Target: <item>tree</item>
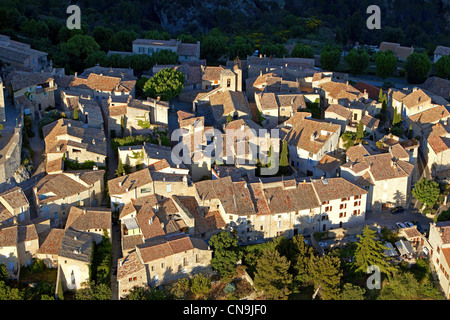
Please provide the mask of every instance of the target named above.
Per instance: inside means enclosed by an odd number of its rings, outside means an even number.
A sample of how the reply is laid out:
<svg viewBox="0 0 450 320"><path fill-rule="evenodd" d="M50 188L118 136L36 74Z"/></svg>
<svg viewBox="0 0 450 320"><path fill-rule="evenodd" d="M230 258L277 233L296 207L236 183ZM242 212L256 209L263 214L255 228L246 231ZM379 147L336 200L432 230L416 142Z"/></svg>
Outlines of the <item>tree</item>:
<svg viewBox="0 0 450 320"><path fill-rule="evenodd" d="M450 79L450 55L446 55L439 58L439 60L435 63L435 67L437 74L437 76L441 78Z"/></svg>
<svg viewBox="0 0 450 320"><path fill-rule="evenodd" d="M341 294L341 300L364 300L365 289L362 288L358 286L354 285L350 283L345 283Z"/></svg>
<svg viewBox="0 0 450 320"><path fill-rule="evenodd" d="M95 26L92 32L93 37L100 46L101 50L105 52L109 51L110 47L110 41L111 39L114 35L114 30L98 25L96 26Z"/></svg>
<svg viewBox="0 0 450 320"><path fill-rule="evenodd" d="M107 56L105 52L98 50L100 51L96 51L89 54L85 60L85 63L86 67L92 67L98 64L98 65L103 66L103 67L107 65L108 61L108 60Z"/></svg>
<svg viewBox="0 0 450 320"><path fill-rule="evenodd" d="M278 43L276 44L272 43L262 45L258 53L268 56L267 57L273 56L271 57L276 57L280 58L287 54L287 51L284 45Z"/></svg>
<svg viewBox="0 0 450 320"><path fill-rule="evenodd" d="M176 52L169 50L160 50L159 52L153 53L152 57L154 61L156 64L165 65L173 65L177 63L179 58Z"/></svg>
<svg viewBox="0 0 450 320"><path fill-rule="evenodd" d="M395 106L394 111L394 113L392 123L393 126L400 126L402 122L402 118L400 113L398 111L397 106Z"/></svg>
<svg viewBox="0 0 450 320"><path fill-rule="evenodd" d="M295 45L291 53L292 58L293 57L306 58L314 59L314 53L313 49L309 46L305 45L303 43L299 43Z"/></svg>
<svg viewBox="0 0 450 320"><path fill-rule="evenodd" d="M225 54L227 50L226 46L226 42L227 42L225 37L219 29L213 28L206 36L202 38L201 45L201 57L209 61L217 61L221 56Z"/></svg>
<svg viewBox="0 0 450 320"><path fill-rule="evenodd" d="M167 298L163 291L153 287L148 288L148 289L141 287L135 287L130 290L128 295L126 296L124 300L166 300Z"/></svg>
<svg viewBox="0 0 450 320"><path fill-rule="evenodd" d="M86 58L91 54L100 50L100 47L97 43L93 37L87 35L77 34L67 40L67 42L61 44L61 51L69 57L69 65L72 70L78 71L82 71L86 66Z"/></svg>
<svg viewBox="0 0 450 320"><path fill-rule="evenodd" d="M433 180L429 180L425 178L423 178L416 183L414 188L412 191L413 196L421 203L427 205L425 206L431 207L435 205L440 195L440 191L439 184Z"/></svg>
<svg viewBox="0 0 450 320"><path fill-rule="evenodd" d="M92 282L87 288L79 289L75 291L75 299L78 300L111 300L112 293L110 287L107 285L102 283L98 284L96 284Z"/></svg>
<svg viewBox="0 0 450 320"><path fill-rule="evenodd" d="M330 71L334 71L339 64L342 51L343 50L339 47L335 46L335 47L328 46L324 46L321 53L320 60L321 65L322 69Z"/></svg>
<svg viewBox="0 0 450 320"><path fill-rule="evenodd" d="M391 275L395 271L394 267L390 265L384 252L386 248L381 242L377 240L375 231L371 229L370 229L368 225L363 229L362 235L356 235L360 239L356 242L355 257L355 261L356 271L366 273L368 269L368 267L374 265L380 268L381 272L387 275Z"/></svg>
<svg viewBox="0 0 450 320"><path fill-rule="evenodd" d="M124 59L124 64L125 64L132 68L135 74L136 75L140 75L143 71L151 69L155 63L153 57L145 54L135 54L131 55L127 55Z"/></svg>
<svg viewBox="0 0 450 320"><path fill-rule="evenodd" d="M280 255L277 250L266 249L258 260L256 267L256 272L254 278L254 283L257 289L263 291L265 295L272 299L286 299L291 292L292 276L289 272L290 264L286 257Z"/></svg>
<svg viewBox="0 0 450 320"><path fill-rule="evenodd" d="M227 123L230 123L232 121L232 117L231 114L228 114L226 120Z"/></svg>
<svg viewBox="0 0 450 320"><path fill-rule="evenodd" d="M188 43L195 44L197 43L197 39L193 37L190 33L185 33L187 34L181 34L178 36L178 40L179 40L183 43Z"/></svg>
<svg viewBox="0 0 450 320"><path fill-rule="evenodd" d="M122 162L120 157L119 156L118 168L116 170L115 175L118 177L123 176L125 174L125 170L123 162Z"/></svg>
<svg viewBox="0 0 450 320"><path fill-rule="evenodd" d="M121 30L116 33L110 39L110 50L119 51L125 51L129 52L132 51L132 42L138 38L138 34L134 31L125 30Z"/></svg>
<svg viewBox="0 0 450 320"><path fill-rule="evenodd" d="M362 122L363 121L360 121L357 126L356 136L355 140L360 143L361 143L364 137L364 126Z"/></svg>
<svg viewBox="0 0 450 320"><path fill-rule="evenodd" d="M309 268L309 263L311 256L315 253L313 247L307 245L304 239L303 235L297 235L293 237L292 242L294 247L295 255L293 255L292 262L295 276L295 280L299 281L301 283L305 283L311 280L311 274Z"/></svg>
<svg viewBox="0 0 450 320"><path fill-rule="evenodd" d="M254 43L249 39L244 38L238 35L235 39L234 43L230 46L229 53L229 58L231 59L235 59L236 57L240 57L244 59L248 56L252 54L254 49L253 50Z"/></svg>
<svg viewBox="0 0 450 320"><path fill-rule="evenodd" d="M311 276L315 289L318 289L320 286L320 295L323 300L338 300L340 292L340 283L342 275L340 268L340 261L339 257L329 254L318 257L313 255L311 256L309 268L310 268Z"/></svg>
<svg viewBox="0 0 450 320"><path fill-rule="evenodd" d="M201 298L204 298L208 294L211 289L211 281L209 277L201 273L199 273L194 276L191 280L190 289L192 293Z"/></svg>
<svg viewBox="0 0 450 320"><path fill-rule="evenodd" d="M219 273L222 278L229 278L235 275L235 266L238 260L242 258L242 253L238 244L238 240L235 235L231 234L227 231L223 231L211 237L210 242L209 242L214 251L213 257L211 260L211 266Z"/></svg>
<svg viewBox="0 0 450 320"><path fill-rule="evenodd" d="M174 283L169 286L169 294L173 299L180 300L184 299L185 295L189 289L189 279L187 278L181 278Z"/></svg>
<svg viewBox="0 0 450 320"><path fill-rule="evenodd" d="M160 95L160 99L164 101L168 101L179 95L182 92L185 80L185 75L180 71L169 68L164 68L157 73L145 83L143 90L144 94L149 97L156 98Z"/></svg>
<svg viewBox="0 0 450 320"><path fill-rule="evenodd" d="M170 34L167 32L161 32L158 30L149 30L144 33L144 39L161 40L170 40Z"/></svg>
<svg viewBox="0 0 450 320"><path fill-rule="evenodd" d="M369 65L370 59L370 57L367 51L360 49L353 49L346 55L345 59L349 66L351 74L360 74L364 73L364 72Z"/></svg>
<svg viewBox="0 0 450 320"><path fill-rule="evenodd" d="M287 174L289 171L289 156L288 145L287 141L283 140L282 145L280 156L279 164L280 170L282 174Z"/></svg>
<svg viewBox="0 0 450 320"><path fill-rule="evenodd" d="M419 53L415 52L408 56L405 68L406 70L406 76L408 83L415 84L419 84L424 82L427 78L427 76L431 69L432 64L426 52Z"/></svg>
<svg viewBox="0 0 450 320"><path fill-rule="evenodd" d="M376 70L376 75L382 78L383 79L385 79L393 75L397 68L397 59L394 54L391 50L387 50L387 51L377 53L375 58Z"/></svg>
<svg viewBox="0 0 450 320"><path fill-rule="evenodd" d="M0 300L24 300L24 296L23 292L16 288L12 288L7 285L4 281L0 281Z"/></svg>

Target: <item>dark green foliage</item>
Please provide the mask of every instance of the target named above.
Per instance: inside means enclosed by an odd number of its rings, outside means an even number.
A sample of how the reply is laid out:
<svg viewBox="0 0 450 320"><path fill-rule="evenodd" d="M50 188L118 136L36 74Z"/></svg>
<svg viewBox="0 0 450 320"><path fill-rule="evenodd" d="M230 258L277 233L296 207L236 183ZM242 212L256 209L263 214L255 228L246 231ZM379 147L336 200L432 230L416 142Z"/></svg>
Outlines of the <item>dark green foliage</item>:
<svg viewBox="0 0 450 320"><path fill-rule="evenodd" d="M91 254L90 277L91 282L95 282L97 284L101 284L110 285L111 266L112 258L112 245L108 236L105 229L103 234L102 240L99 244L93 243L93 249Z"/></svg>
<svg viewBox="0 0 450 320"><path fill-rule="evenodd" d="M209 242L214 251L212 260L211 261L211 267L219 273L222 278L229 278L235 275L235 266L237 262L242 256L242 252L239 247L237 238L235 234L231 234L227 231L223 231L211 237Z"/></svg>
<svg viewBox="0 0 450 320"><path fill-rule="evenodd" d="M378 52L376 55L375 61L376 65L376 75L384 79L389 77L393 75L397 68L397 59L394 54L391 50L388 50L384 52Z"/></svg>
<svg viewBox="0 0 450 320"><path fill-rule="evenodd" d="M226 45L227 41L225 37L219 29L213 28L207 35L201 39L201 58L211 62L212 63L216 62L222 55L226 54L227 50Z"/></svg>
<svg viewBox="0 0 450 320"><path fill-rule="evenodd" d="M164 291L151 287L152 288L135 287L134 288L130 290L128 295L123 299L126 300L167 300L167 298L164 292Z"/></svg>
<svg viewBox="0 0 450 320"><path fill-rule="evenodd" d="M406 67L405 65L406 72L406 76L408 83L414 84L418 84L423 83L426 79L431 69L432 65L428 56L426 52L420 53L414 52L407 58Z"/></svg>
<svg viewBox="0 0 450 320"><path fill-rule="evenodd" d="M259 53L268 57L274 57L281 58L288 53L287 52L287 51L283 44L278 44L270 43L260 47Z"/></svg>
<svg viewBox="0 0 450 320"><path fill-rule="evenodd" d="M296 44L291 53L291 57L308 58L313 59L314 57L314 53L313 49L309 46L305 45L301 43L297 43L299 44Z"/></svg>
<svg viewBox="0 0 450 320"><path fill-rule="evenodd" d="M149 97L156 98L160 96L161 100L165 101L169 101L177 96L182 92L184 85L185 79L185 75L180 71L168 68L164 68L147 81L144 86L143 89L144 94Z"/></svg>
<svg viewBox="0 0 450 320"><path fill-rule="evenodd" d="M163 65L172 65L177 64L178 60L178 55L174 52L170 50L160 50L152 55L153 60L156 64Z"/></svg>
<svg viewBox="0 0 450 320"><path fill-rule="evenodd" d="M357 128L355 140L360 143L361 143L364 137L364 126L362 122L363 121L360 121L357 126Z"/></svg>
<svg viewBox="0 0 450 320"><path fill-rule="evenodd" d="M341 300L364 300L365 289L362 288L351 283L345 283L340 297Z"/></svg>
<svg viewBox="0 0 450 320"><path fill-rule="evenodd" d="M245 59L247 56L252 54L254 50L253 48L255 43L251 40L243 37L237 36L235 39L234 43L230 46L229 53L229 59L236 59L234 58L238 57L241 59Z"/></svg>
<svg viewBox="0 0 450 320"><path fill-rule="evenodd" d="M342 54L342 50L341 48L337 46L333 47L329 46L324 46L320 57L320 61L322 69L329 71L333 71L336 69L340 62L341 52Z"/></svg>
<svg viewBox="0 0 450 320"><path fill-rule="evenodd" d="M254 278L254 283L257 289L262 290L268 298L277 300L279 299L283 300L288 298L288 296L291 292L292 276L289 272L290 264L286 257L280 255L277 250L265 249L258 261L256 267L256 272Z"/></svg>
<svg viewBox="0 0 450 320"><path fill-rule="evenodd" d="M281 153L280 151L279 169L280 173L285 174L287 174L289 171L289 154L288 145L287 141L283 141L282 144Z"/></svg>
<svg viewBox="0 0 450 320"><path fill-rule="evenodd" d="M368 53L364 50L358 49L352 49L345 57L345 59L348 64L350 68L350 72L353 74L360 74L364 73L366 69L369 65L370 58Z"/></svg>
<svg viewBox="0 0 450 320"><path fill-rule="evenodd" d="M97 284L93 282L91 282L88 288L80 289L76 290L75 295L75 299L78 300L110 300L112 296L110 287L106 284L102 283Z"/></svg>
<svg viewBox="0 0 450 320"><path fill-rule="evenodd" d="M141 145L145 142L147 143L151 142L151 136L145 135L138 135L136 136L129 136L122 138L113 138L111 141L111 146L113 150L116 155L118 154L118 147L127 146Z"/></svg>
<svg viewBox="0 0 450 320"><path fill-rule="evenodd" d="M450 55L445 55L447 56L443 56L435 63L435 67L437 74L437 76L442 78L449 79L450 79Z"/></svg>
<svg viewBox="0 0 450 320"><path fill-rule="evenodd" d="M86 161L82 163L80 163L77 161L73 161L66 159L64 161L64 166L66 170L88 170L88 169L92 170L95 165L96 165L94 161Z"/></svg>

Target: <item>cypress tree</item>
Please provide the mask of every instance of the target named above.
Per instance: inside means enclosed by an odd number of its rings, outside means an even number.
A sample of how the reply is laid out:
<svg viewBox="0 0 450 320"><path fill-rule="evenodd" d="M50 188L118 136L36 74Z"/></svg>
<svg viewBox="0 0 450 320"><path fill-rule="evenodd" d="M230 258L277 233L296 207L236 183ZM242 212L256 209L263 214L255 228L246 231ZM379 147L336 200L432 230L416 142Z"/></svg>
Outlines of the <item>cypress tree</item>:
<svg viewBox="0 0 450 320"><path fill-rule="evenodd" d="M258 260L254 279L254 283L257 289L263 291L270 299L287 299L291 291L290 287L292 283L292 276L289 272L290 264L286 257L280 255L278 250L266 249Z"/></svg>
<svg viewBox="0 0 450 320"><path fill-rule="evenodd" d="M314 283L315 289L320 288L320 295L323 300L338 300L340 296L340 284L342 276L342 272L340 269L340 261L339 257L328 254L320 257L315 256L311 256L310 263L309 267L311 272Z"/></svg>
<svg viewBox="0 0 450 320"><path fill-rule="evenodd" d="M356 138L356 142L362 142L362 141L364 137L364 127L362 121L360 121L357 126Z"/></svg>
<svg viewBox="0 0 450 320"><path fill-rule="evenodd" d="M387 275L391 275L395 271L394 267L390 265L385 254L384 255L384 250L387 249L381 242L376 239L376 232L370 228L367 224L363 231L362 235L358 235L359 240L356 244L355 257L355 264L357 267L356 271L366 273L369 266L374 265L379 267L381 272Z"/></svg>

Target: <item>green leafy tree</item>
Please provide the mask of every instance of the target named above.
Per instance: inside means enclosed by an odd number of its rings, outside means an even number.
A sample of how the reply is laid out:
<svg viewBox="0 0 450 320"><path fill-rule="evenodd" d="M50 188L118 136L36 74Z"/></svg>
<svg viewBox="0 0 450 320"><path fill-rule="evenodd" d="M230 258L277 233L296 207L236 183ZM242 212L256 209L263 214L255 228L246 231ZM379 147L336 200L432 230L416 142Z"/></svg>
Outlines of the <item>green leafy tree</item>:
<svg viewBox="0 0 450 320"><path fill-rule="evenodd" d="M396 269L391 265L390 265L384 252L386 248L381 242L377 240L376 231L370 229L367 224L363 231L362 235L358 235L359 240L356 242L355 257L355 261L356 271L366 273L368 269L368 267L374 265L380 268L381 272L387 275L391 275Z"/></svg>
<svg viewBox="0 0 450 320"><path fill-rule="evenodd" d="M184 299L186 293L188 292L189 288L189 279L187 278L181 278L174 283L170 285L168 290L169 294L173 299L180 300Z"/></svg>
<svg viewBox="0 0 450 320"><path fill-rule="evenodd" d="M338 300L340 293L340 284L342 276L342 272L340 269L340 261L339 257L328 254L319 257L313 255L311 256L309 268L310 268L311 276L316 290L320 287L319 291L320 295L323 300Z"/></svg>
<svg viewBox="0 0 450 320"><path fill-rule="evenodd" d="M191 292L195 294L197 297L201 298L205 298L211 289L211 281L210 279L207 275L200 273L194 276L191 280L190 287Z"/></svg>
<svg viewBox="0 0 450 320"><path fill-rule="evenodd" d="M144 33L144 39L161 40L170 40L170 35L169 33L164 31L162 32L161 32L158 30L149 30Z"/></svg>
<svg viewBox="0 0 450 320"><path fill-rule="evenodd" d="M341 294L341 300L364 300L365 289L362 288L358 286L354 285L350 283L345 283Z"/></svg>
<svg viewBox="0 0 450 320"><path fill-rule="evenodd" d="M237 36L234 41L234 43L230 46L229 53L229 57L230 59L234 59L237 57L244 59L249 55L253 53L254 42L252 40L239 36Z"/></svg>
<svg viewBox="0 0 450 320"><path fill-rule="evenodd" d="M211 260L211 267L219 273L221 277L225 278L229 278L235 275L235 266L238 260L242 258L242 253L238 244L238 240L236 236L226 231L223 231L211 237L209 244L210 243L214 251L213 257Z"/></svg>
<svg viewBox="0 0 450 320"><path fill-rule="evenodd" d="M276 57L280 58L287 54L287 50L283 44L276 43L270 43L264 45L260 47L259 53L267 56L268 57L273 56L271 57Z"/></svg>
<svg viewBox="0 0 450 320"><path fill-rule="evenodd" d="M450 79L450 55L446 55L439 58L439 60L435 63L435 67L437 74L438 77L446 79Z"/></svg>
<svg viewBox="0 0 450 320"><path fill-rule="evenodd" d="M153 54L152 57L155 63L161 65L173 65L177 63L179 58L176 52L169 50L161 50Z"/></svg>
<svg viewBox="0 0 450 320"><path fill-rule="evenodd" d="M72 70L81 71L87 66L85 61L89 55L100 50L100 47L92 36L77 34L67 40L67 42L61 44L61 51L69 57L69 65Z"/></svg>
<svg viewBox="0 0 450 320"><path fill-rule="evenodd" d="M427 205L425 206L431 207L435 205L440 195L440 191L439 184L433 180L429 180L425 178L420 179L415 185L414 189L412 191L413 196L421 203Z"/></svg>
<svg viewBox="0 0 450 320"><path fill-rule="evenodd" d="M197 39L193 37L190 33L183 33L185 34L181 34L178 36L178 40L179 40L183 43L188 43L195 44L197 43Z"/></svg>
<svg viewBox="0 0 450 320"><path fill-rule="evenodd" d="M6 281L8 278L8 272L5 264L3 263L1 264L0 265L0 281Z"/></svg>
<svg viewBox="0 0 450 320"><path fill-rule="evenodd" d="M125 30L121 30L117 32L110 39L110 50L119 51L125 51L129 52L132 51L132 42L138 38L138 34L134 31Z"/></svg>
<svg viewBox="0 0 450 320"><path fill-rule="evenodd" d="M111 290L109 286L103 283L98 284L92 283L87 287L82 289L75 290L75 299L78 300L111 300L112 295Z"/></svg>
<svg viewBox="0 0 450 320"><path fill-rule="evenodd" d="M16 288L12 288L5 283L4 281L0 281L0 300L24 300L24 293L18 289Z"/></svg>
<svg viewBox="0 0 450 320"><path fill-rule="evenodd" d="M127 55L124 59L124 63L133 69L135 75L139 75L144 71L148 70L152 68L154 64L154 60L153 57L145 54L135 54L131 55Z"/></svg>
<svg viewBox="0 0 450 320"><path fill-rule="evenodd" d="M232 117L231 114L228 114L226 120L227 123L230 123L232 121Z"/></svg>
<svg viewBox="0 0 450 320"><path fill-rule="evenodd" d="M345 59L349 66L351 74L360 74L364 73L367 67L369 66L370 58L369 54L365 50L357 49L353 49L349 51L349 52L345 57Z"/></svg>
<svg viewBox="0 0 450 320"><path fill-rule="evenodd" d="M406 70L406 76L408 83L415 84L419 84L424 82L427 78L429 72L430 72L432 65L430 60L426 52L419 53L415 52L408 56L405 68Z"/></svg>
<svg viewBox="0 0 450 320"><path fill-rule="evenodd" d="M107 59L107 65L108 67L117 68L124 68L128 67L126 61L122 57L120 54L111 54Z"/></svg>
<svg viewBox="0 0 450 320"><path fill-rule="evenodd" d="M95 26L92 32L93 37L100 46L101 50L105 52L109 51L110 47L110 40L114 35L114 30L98 25L96 26Z"/></svg>
<svg viewBox="0 0 450 320"><path fill-rule="evenodd" d="M289 294L291 293L292 276L289 272L290 264L286 257L280 255L277 250L266 249L258 260L256 267L256 272L254 278L254 283L257 289L263 291L265 295L272 299L287 299Z"/></svg>
<svg viewBox="0 0 450 320"><path fill-rule="evenodd" d="M126 296L124 300L166 300L167 298L163 291L152 287L147 289L142 287L135 287L130 290L128 295Z"/></svg>
<svg viewBox="0 0 450 320"><path fill-rule="evenodd" d="M169 101L177 96L182 92L184 85L185 79L185 75L180 71L168 68L164 68L157 73L145 83L143 90L144 94L149 97L156 98L160 96L161 100L165 101Z"/></svg>
<svg viewBox="0 0 450 320"><path fill-rule="evenodd" d="M342 49L339 47L324 46L321 53L320 57L320 61L322 69L326 70L333 71L336 69L340 62L341 52L342 54Z"/></svg>
<svg viewBox="0 0 450 320"><path fill-rule="evenodd" d="M226 54L227 50L226 45L227 41L225 37L219 29L213 28L206 36L202 38L201 45L201 57L209 61L217 61L222 55Z"/></svg>
<svg viewBox="0 0 450 320"><path fill-rule="evenodd" d="M105 52L98 50L100 51L96 51L89 54L85 60L85 63L86 67L92 67L98 64L99 65L105 67L103 66L107 66L108 60L107 56L105 53Z"/></svg>
<svg viewBox="0 0 450 320"><path fill-rule="evenodd" d="M387 51L377 53L375 58L376 70L376 75L384 79L385 79L393 75L397 68L397 59L394 54L391 50L387 50Z"/></svg>
<svg viewBox="0 0 450 320"><path fill-rule="evenodd" d="M291 56L294 57L303 58L307 58L314 59L314 53L313 49L309 46L303 44L303 43L299 43L295 45L291 53Z"/></svg>

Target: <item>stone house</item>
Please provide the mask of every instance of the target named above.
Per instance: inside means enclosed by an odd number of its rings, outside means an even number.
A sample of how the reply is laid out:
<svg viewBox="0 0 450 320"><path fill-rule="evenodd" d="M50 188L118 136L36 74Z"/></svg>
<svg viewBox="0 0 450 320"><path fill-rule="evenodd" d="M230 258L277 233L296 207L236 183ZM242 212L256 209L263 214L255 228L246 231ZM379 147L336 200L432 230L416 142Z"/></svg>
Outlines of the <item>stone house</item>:
<svg viewBox="0 0 450 320"><path fill-rule="evenodd" d="M381 42L379 46L379 51L384 52L390 50L393 52L397 59L399 59L403 61L406 61L409 55L410 55L414 52L414 48L412 47L406 47L402 46L398 43L386 42Z"/></svg>
<svg viewBox="0 0 450 320"><path fill-rule="evenodd" d="M434 52L434 58L433 62L436 63L441 57L446 55L450 55L450 47L441 46L437 46Z"/></svg>
<svg viewBox="0 0 450 320"><path fill-rule="evenodd" d="M20 187L14 187L0 194L0 223L13 223L14 221L19 222L30 219L30 206L27 198Z"/></svg>
<svg viewBox="0 0 450 320"><path fill-rule="evenodd" d="M92 246L92 242L95 241L95 237L89 233L78 231L68 228L64 233L61 244L61 248L58 254L58 264L60 280L64 290L75 290L87 287L89 282L89 267L91 263Z"/></svg>
<svg viewBox="0 0 450 320"><path fill-rule="evenodd" d="M158 98L157 99L147 98L147 100L140 100L134 99L130 96L124 97L117 97L111 96L102 102L102 110L106 120L105 127L111 137L122 136L122 130L124 136L131 135L145 134L151 132L156 129L160 129L167 130L168 122L168 114L169 106L168 102L162 101Z"/></svg>
<svg viewBox="0 0 450 320"><path fill-rule="evenodd" d="M101 241L101 236L107 235L112 242L111 228L112 230L111 210L108 208L95 207L89 208L83 208L72 206L69 211L69 214L65 223L65 228L71 228L78 231L81 231L98 235L97 239Z"/></svg>
<svg viewBox="0 0 450 320"><path fill-rule="evenodd" d="M443 222L431 223L429 233L428 240L431 248L430 253L430 260L438 277L439 283L444 294L447 299L450 299L450 223L447 221Z"/></svg>
<svg viewBox="0 0 450 320"><path fill-rule="evenodd" d="M147 282L149 286L158 286L201 272L211 272L210 262L212 257L212 251L203 240L190 237L184 234L176 234L154 239L136 247L136 253L139 259L145 265L147 277Z"/></svg>
<svg viewBox="0 0 450 320"><path fill-rule="evenodd" d="M200 59L200 40L195 44L183 43L179 40L174 39L168 40L137 39L132 42L132 50L133 54L146 54L151 55L162 50L168 50L176 53L180 62L189 61L195 61Z"/></svg>
<svg viewBox="0 0 450 320"><path fill-rule="evenodd" d="M375 212L380 212L396 206L408 207L410 199L409 198L414 169L414 165L410 163L410 154L399 144L394 144L386 153L366 155L362 154L362 157L350 156L353 160L348 162L341 166L341 176L368 191L367 202L367 210L371 210Z"/></svg>
<svg viewBox="0 0 450 320"><path fill-rule="evenodd" d="M63 238L65 233L65 229L52 228L46 232L46 236L40 246L36 254L36 258L42 260L48 268L58 268L58 263L59 253L61 249L62 243Z"/></svg>
<svg viewBox="0 0 450 320"><path fill-rule="evenodd" d="M51 219L58 224L67 217L71 206L87 206L85 207L99 206L102 202L104 190L104 170L79 170L77 171L68 171L57 174L45 175L33 188L33 196L38 217L39 216L44 216Z"/></svg>
<svg viewBox="0 0 450 320"><path fill-rule="evenodd" d="M339 146L339 138L341 131L340 125L309 118L312 114L304 112L297 112L294 116L279 126L280 130L280 138L288 143L290 164L308 176L319 176L323 173L315 169L317 165L326 154L335 152Z"/></svg>
<svg viewBox="0 0 450 320"><path fill-rule="evenodd" d="M27 224L19 225L18 227L18 231L17 248L18 252L19 262L22 266L28 266L32 264L33 260L32 260L36 255L39 248L39 239L37 231L35 226L32 222Z"/></svg>
<svg viewBox="0 0 450 320"><path fill-rule="evenodd" d="M131 253L118 260L117 273L117 277L119 298L123 298L127 296L132 289L136 287L142 287L147 288L148 286L147 276L145 264L140 260L136 252L135 251Z"/></svg>
<svg viewBox="0 0 450 320"><path fill-rule="evenodd" d="M18 228L17 224L12 226L0 229L0 263L5 265L8 273L8 277L14 279L18 279L19 272L20 268L18 248L17 246L18 234Z"/></svg>
<svg viewBox="0 0 450 320"><path fill-rule="evenodd" d="M146 168L108 181L109 193L111 197L111 202L114 206L121 207L129 202L133 199L137 199L148 195L155 194L161 197L168 197L174 194L179 195L191 195L193 190L190 186L188 175L176 174L152 171Z"/></svg>
<svg viewBox="0 0 450 320"><path fill-rule="evenodd" d="M106 166L107 149L106 140L103 129L87 127L79 121L63 118L47 125L42 128L45 146L45 151L47 159L47 172L52 174L52 169L56 167L51 165L57 162L56 168L60 169L63 161L63 159L81 163L88 161L93 161L97 167Z"/></svg>
<svg viewBox="0 0 450 320"><path fill-rule="evenodd" d="M449 128L440 123L438 123L433 126L429 135L427 139L427 144L426 151L425 155L427 160L427 165L433 177L439 172L444 171L450 169L450 133L448 130Z"/></svg>
<svg viewBox="0 0 450 320"><path fill-rule="evenodd" d="M6 77L5 82L6 92L14 99L16 108L24 107L24 115L30 115L31 119L35 119L35 111L43 111L49 107L55 107L55 98L54 91L58 88L51 73L43 72L33 72L13 71Z"/></svg>
<svg viewBox="0 0 450 320"><path fill-rule="evenodd" d="M0 35L0 60L14 67L15 69L33 72L40 72L47 67L48 64L47 59L48 53L39 51L31 48L30 45L13 40L8 36L4 35Z"/></svg>

